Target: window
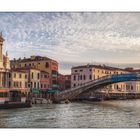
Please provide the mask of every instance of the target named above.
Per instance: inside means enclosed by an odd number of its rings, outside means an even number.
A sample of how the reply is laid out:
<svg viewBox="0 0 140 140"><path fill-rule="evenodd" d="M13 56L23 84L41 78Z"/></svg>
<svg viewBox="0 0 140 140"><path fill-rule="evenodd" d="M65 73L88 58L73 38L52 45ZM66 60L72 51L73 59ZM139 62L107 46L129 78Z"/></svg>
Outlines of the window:
<svg viewBox="0 0 140 140"><path fill-rule="evenodd" d="M84 80L86 80L86 76L84 74Z"/></svg>
<svg viewBox="0 0 140 140"><path fill-rule="evenodd" d="M32 75L31 76L33 80L34 76L33 72L32 71Z"/></svg>
<svg viewBox="0 0 140 140"><path fill-rule="evenodd" d="M52 84L57 84L57 81L56 80L52 80Z"/></svg>
<svg viewBox="0 0 140 140"><path fill-rule="evenodd" d="M23 75L19 74L19 78L23 77L21 76Z"/></svg>
<svg viewBox="0 0 140 140"><path fill-rule="evenodd" d="M40 87L40 85L38 81L38 90Z"/></svg>
<svg viewBox="0 0 140 140"><path fill-rule="evenodd" d="M95 79L95 74L94 76L94 81Z"/></svg>
<svg viewBox="0 0 140 140"><path fill-rule="evenodd" d="M44 84L44 88L46 88L46 84Z"/></svg>
<svg viewBox="0 0 140 140"><path fill-rule="evenodd" d="M45 68L49 68L49 63L47 61L45 66L47 67Z"/></svg>
<svg viewBox="0 0 140 140"><path fill-rule="evenodd" d="M19 83L17 81L16 83L16 87L19 87Z"/></svg>
<svg viewBox="0 0 140 140"><path fill-rule="evenodd" d="M16 78L16 73L14 73L14 78Z"/></svg>
<svg viewBox="0 0 140 140"><path fill-rule="evenodd" d="M25 68L27 66L25 63Z"/></svg>
<svg viewBox="0 0 140 140"><path fill-rule="evenodd" d="M92 80L92 76L90 75L89 74L89 79Z"/></svg>
<svg viewBox="0 0 140 140"><path fill-rule="evenodd" d="M76 75L74 75L74 82L76 79Z"/></svg>
<svg viewBox="0 0 140 140"><path fill-rule="evenodd" d="M52 74L58 75L57 74L59 73L55 70L52 70Z"/></svg>
<svg viewBox="0 0 140 140"><path fill-rule="evenodd" d="M28 86L26 81L25 84L25 88L29 87Z"/></svg>
<svg viewBox="0 0 140 140"><path fill-rule="evenodd" d="M20 82L20 87L22 87L22 82Z"/></svg>
<svg viewBox="0 0 140 140"><path fill-rule="evenodd" d="M15 81L13 84L14 87L16 87Z"/></svg>
<svg viewBox="0 0 140 140"><path fill-rule="evenodd" d="M89 69L89 71L92 71L92 69Z"/></svg>
<svg viewBox="0 0 140 140"><path fill-rule="evenodd" d="M38 77L37 75L38 79L40 78L40 74L38 72Z"/></svg>
<svg viewBox="0 0 140 140"><path fill-rule="evenodd" d="M78 82L80 79L80 75L78 75Z"/></svg>
<svg viewBox="0 0 140 140"><path fill-rule="evenodd" d="M83 70L80 70L81 73Z"/></svg>
<svg viewBox="0 0 140 140"><path fill-rule="evenodd" d="M77 70L74 71L77 72Z"/></svg>
<svg viewBox="0 0 140 140"><path fill-rule="evenodd" d="M76 85L77 84L72 85L75 87Z"/></svg>
<svg viewBox="0 0 140 140"><path fill-rule="evenodd" d="M82 80L82 75L80 75L80 79Z"/></svg>
<svg viewBox="0 0 140 140"><path fill-rule="evenodd" d="M119 88L118 84L117 86L116 86L118 90Z"/></svg>
<svg viewBox="0 0 140 140"><path fill-rule="evenodd" d="M36 82L34 82L34 88L36 88Z"/></svg>
<svg viewBox="0 0 140 140"><path fill-rule="evenodd" d="M28 65L31 66L31 64Z"/></svg>
<svg viewBox="0 0 140 140"><path fill-rule="evenodd" d="M27 75L25 73L25 79L27 79Z"/></svg>
<svg viewBox="0 0 140 140"><path fill-rule="evenodd" d="M44 78L48 78L48 76L46 75L44 75Z"/></svg>

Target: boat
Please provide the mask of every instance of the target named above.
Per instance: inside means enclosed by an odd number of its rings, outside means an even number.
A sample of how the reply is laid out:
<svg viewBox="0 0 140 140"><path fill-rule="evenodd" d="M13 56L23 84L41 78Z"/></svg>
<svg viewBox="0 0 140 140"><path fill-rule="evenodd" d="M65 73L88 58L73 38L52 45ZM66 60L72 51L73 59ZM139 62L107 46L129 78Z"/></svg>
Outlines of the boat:
<svg viewBox="0 0 140 140"><path fill-rule="evenodd" d="M0 109L8 109L21 108L27 108L32 107L31 101L21 102L10 102L6 101L4 104L0 104Z"/></svg>
<svg viewBox="0 0 140 140"><path fill-rule="evenodd" d="M31 99L30 99L26 97L21 97L21 93L18 91L12 91L7 94L8 96L4 98L1 98L0 101L0 109L5 109L20 108L25 108L32 107L32 104Z"/></svg>

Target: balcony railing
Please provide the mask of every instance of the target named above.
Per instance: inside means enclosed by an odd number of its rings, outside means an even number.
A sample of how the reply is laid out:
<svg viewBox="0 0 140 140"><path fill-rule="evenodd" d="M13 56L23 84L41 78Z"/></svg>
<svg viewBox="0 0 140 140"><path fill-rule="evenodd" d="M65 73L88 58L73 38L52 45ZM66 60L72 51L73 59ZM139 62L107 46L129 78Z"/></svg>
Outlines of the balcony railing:
<svg viewBox="0 0 140 140"><path fill-rule="evenodd" d="M52 77L57 77L59 75L55 74L52 74Z"/></svg>

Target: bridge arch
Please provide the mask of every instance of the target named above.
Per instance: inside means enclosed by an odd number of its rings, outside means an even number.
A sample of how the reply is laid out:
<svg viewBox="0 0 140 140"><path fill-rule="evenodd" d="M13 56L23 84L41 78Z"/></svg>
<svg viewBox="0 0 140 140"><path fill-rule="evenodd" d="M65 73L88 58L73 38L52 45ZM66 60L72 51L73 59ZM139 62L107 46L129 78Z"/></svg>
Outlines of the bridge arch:
<svg viewBox="0 0 140 140"><path fill-rule="evenodd" d="M62 92L58 93L56 98L58 98L58 100L70 99L75 97L86 91L91 89L96 90L108 85L121 82L134 81L140 81L140 74L133 73L129 73L127 74L123 74L111 75L105 76L95 80L93 80L89 82L85 83L81 86L76 87L68 90L66 90Z"/></svg>

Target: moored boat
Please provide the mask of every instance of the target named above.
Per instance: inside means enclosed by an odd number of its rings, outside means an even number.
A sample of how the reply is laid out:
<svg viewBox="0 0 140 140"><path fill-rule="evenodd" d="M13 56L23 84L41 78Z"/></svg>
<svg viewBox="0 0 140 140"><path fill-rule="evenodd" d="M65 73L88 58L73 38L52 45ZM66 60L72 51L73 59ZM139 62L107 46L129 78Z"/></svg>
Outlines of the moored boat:
<svg viewBox="0 0 140 140"><path fill-rule="evenodd" d="M21 108L25 108L32 107L31 101L26 101L28 102L5 102L4 104L0 104L0 109L8 109Z"/></svg>

